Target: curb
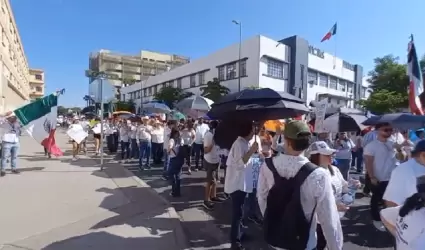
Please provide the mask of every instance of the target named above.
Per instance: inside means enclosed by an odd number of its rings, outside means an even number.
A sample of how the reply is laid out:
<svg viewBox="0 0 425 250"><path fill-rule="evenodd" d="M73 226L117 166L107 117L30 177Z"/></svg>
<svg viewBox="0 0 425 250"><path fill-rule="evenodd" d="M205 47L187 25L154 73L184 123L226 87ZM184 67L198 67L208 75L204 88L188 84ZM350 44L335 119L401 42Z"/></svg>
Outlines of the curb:
<svg viewBox="0 0 425 250"><path fill-rule="evenodd" d="M118 167L122 169L125 173L127 177L132 178L132 180L138 184L138 186L148 188L149 192L159 198L168 207L167 211L171 219L172 218L176 218L180 221L176 227L177 230L172 231L175 235L176 241L176 250L191 250L188 238L184 232L183 226L181 225L182 219L177 212L170 202L164 198L159 194L149 185L137 176L132 172L123 166L119 165L113 166L106 166L112 163L103 163L106 165L104 169L105 170L110 167ZM117 179L113 177L104 172L111 180Z"/></svg>

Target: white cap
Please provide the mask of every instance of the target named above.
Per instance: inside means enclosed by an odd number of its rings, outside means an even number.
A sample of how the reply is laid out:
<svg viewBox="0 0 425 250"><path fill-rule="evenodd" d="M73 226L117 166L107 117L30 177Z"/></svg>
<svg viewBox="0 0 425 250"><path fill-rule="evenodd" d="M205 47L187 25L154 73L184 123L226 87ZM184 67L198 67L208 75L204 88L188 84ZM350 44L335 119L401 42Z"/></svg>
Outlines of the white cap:
<svg viewBox="0 0 425 250"><path fill-rule="evenodd" d="M334 149L330 148L326 142L322 141L316 141L310 145L310 147L308 151L310 155L312 154L331 155L335 153L337 151Z"/></svg>
<svg viewBox="0 0 425 250"><path fill-rule="evenodd" d="M144 116L143 115L142 120L149 120L150 119L149 116Z"/></svg>

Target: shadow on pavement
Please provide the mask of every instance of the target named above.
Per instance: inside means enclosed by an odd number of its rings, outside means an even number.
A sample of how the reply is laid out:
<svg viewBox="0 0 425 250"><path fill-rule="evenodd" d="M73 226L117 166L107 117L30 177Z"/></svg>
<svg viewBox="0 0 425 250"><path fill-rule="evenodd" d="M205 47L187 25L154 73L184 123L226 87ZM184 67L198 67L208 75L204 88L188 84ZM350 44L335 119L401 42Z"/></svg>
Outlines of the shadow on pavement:
<svg viewBox="0 0 425 250"><path fill-rule="evenodd" d="M387 232L381 232L375 229L371 223L371 219L369 205L361 205L363 206L352 207L346 215L347 219L343 219L341 222L342 224L344 235L344 239L346 242L350 242L356 245L363 246L371 248L389 248L393 246L394 241L392 236Z"/></svg>

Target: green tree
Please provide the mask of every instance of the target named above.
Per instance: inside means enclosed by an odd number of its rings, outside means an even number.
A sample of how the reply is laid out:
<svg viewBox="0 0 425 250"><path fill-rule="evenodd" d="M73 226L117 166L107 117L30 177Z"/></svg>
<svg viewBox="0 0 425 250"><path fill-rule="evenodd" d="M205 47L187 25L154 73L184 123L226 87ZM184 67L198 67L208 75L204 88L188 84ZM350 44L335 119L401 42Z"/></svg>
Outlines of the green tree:
<svg viewBox="0 0 425 250"><path fill-rule="evenodd" d="M133 100L128 100L130 101L119 101L115 102L113 106L114 106L116 112L117 111L126 111L134 113L135 111L135 104Z"/></svg>
<svg viewBox="0 0 425 250"><path fill-rule="evenodd" d="M395 112L408 107L408 92L407 92L409 81L408 77L406 74L406 66L399 63L399 58L392 55L385 55L387 56L376 58L374 60L375 65L373 70L369 72L369 81L372 92L367 100L361 100L359 104L373 113L379 114Z"/></svg>
<svg viewBox="0 0 425 250"><path fill-rule="evenodd" d="M68 109L62 106L58 106L57 109L58 115L66 115L68 113Z"/></svg>
<svg viewBox="0 0 425 250"><path fill-rule="evenodd" d="M171 86L165 86L167 87L162 87L160 91L157 92L154 96L155 100L164 102L166 105L172 109L174 108L174 104L183 99L189 97L193 95L193 93L189 92L185 92L181 89L179 88L175 88Z"/></svg>
<svg viewBox="0 0 425 250"><path fill-rule="evenodd" d="M219 78L213 78L213 81L208 81L206 85L206 86L200 88L201 92L202 91L201 95L215 102L219 100L222 96L229 94L230 90L230 89L225 86L221 85L219 80L217 79Z"/></svg>
<svg viewBox="0 0 425 250"><path fill-rule="evenodd" d="M367 100L361 100L359 104L373 113L378 114L397 112L408 107L408 91L409 79L406 73L406 65L399 63L399 58L392 55L386 55L386 56L374 59L375 66L373 70L369 72L369 81L372 92ZM420 61L421 67L425 67L425 56L423 56Z"/></svg>

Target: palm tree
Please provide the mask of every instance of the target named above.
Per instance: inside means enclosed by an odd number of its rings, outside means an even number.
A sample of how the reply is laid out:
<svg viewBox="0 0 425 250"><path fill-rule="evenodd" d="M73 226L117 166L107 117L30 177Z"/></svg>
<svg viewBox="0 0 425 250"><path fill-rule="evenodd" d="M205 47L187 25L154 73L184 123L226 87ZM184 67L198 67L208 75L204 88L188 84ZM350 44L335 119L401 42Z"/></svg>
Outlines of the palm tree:
<svg viewBox="0 0 425 250"><path fill-rule="evenodd" d="M90 96L89 95L85 95L83 98L83 99L86 103L86 106L89 106L90 105L90 101L92 100Z"/></svg>
<svg viewBox="0 0 425 250"><path fill-rule="evenodd" d="M215 102L219 100L221 97L230 93L230 89L225 86L221 85L219 80L217 79L219 78L213 78L213 80L212 81L208 81L205 87L201 87L200 90L202 91L201 95Z"/></svg>

